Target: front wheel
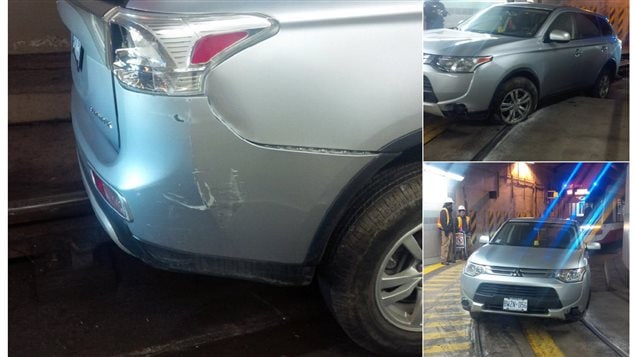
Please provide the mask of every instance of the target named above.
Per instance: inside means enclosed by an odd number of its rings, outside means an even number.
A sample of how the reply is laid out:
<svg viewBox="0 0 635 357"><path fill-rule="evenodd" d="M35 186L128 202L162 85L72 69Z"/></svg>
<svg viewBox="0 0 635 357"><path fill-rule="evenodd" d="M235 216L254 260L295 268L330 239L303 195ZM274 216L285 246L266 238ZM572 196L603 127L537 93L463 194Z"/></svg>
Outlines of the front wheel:
<svg viewBox="0 0 635 357"><path fill-rule="evenodd" d="M538 97L538 93L536 87L533 82L526 78L522 77L517 77L508 80L501 85L495 93L491 111L492 118L495 122L499 122L511 125L519 123L523 121L536 109Z"/></svg>
<svg viewBox="0 0 635 357"><path fill-rule="evenodd" d="M368 196L359 200L340 237L336 247L331 251L320 271L319 277L323 293L340 325L353 340L370 351L384 355L405 354L420 355L422 342L422 245L421 164L417 163L386 171L380 174L366 192L371 192Z"/></svg>

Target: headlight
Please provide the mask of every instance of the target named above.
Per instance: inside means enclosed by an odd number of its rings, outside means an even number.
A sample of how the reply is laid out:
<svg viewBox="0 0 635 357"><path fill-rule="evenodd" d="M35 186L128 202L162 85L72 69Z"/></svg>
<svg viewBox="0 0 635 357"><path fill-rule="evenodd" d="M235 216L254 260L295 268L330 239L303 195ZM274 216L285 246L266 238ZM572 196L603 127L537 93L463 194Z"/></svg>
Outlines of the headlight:
<svg viewBox="0 0 635 357"><path fill-rule="evenodd" d="M485 272L485 268L484 266L468 262L465 268L464 269L464 274L468 275L469 276L476 276L481 274Z"/></svg>
<svg viewBox="0 0 635 357"><path fill-rule="evenodd" d="M435 57L428 60L428 64L429 64L442 71L452 73L471 73L475 71L477 67L485 63L492 62L493 56L473 57L440 56L433 56Z"/></svg>
<svg viewBox="0 0 635 357"><path fill-rule="evenodd" d="M566 283L576 282L580 282L583 278L586 271L586 267L582 267L575 269L566 269L555 271L553 276L557 279Z"/></svg>

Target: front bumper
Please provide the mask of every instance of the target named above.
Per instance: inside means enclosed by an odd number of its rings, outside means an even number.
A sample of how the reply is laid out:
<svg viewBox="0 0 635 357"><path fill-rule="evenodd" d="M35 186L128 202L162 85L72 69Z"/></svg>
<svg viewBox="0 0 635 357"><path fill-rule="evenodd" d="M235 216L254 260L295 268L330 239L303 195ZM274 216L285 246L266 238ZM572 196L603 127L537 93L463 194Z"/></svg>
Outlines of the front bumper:
<svg viewBox="0 0 635 357"><path fill-rule="evenodd" d="M588 272L580 283L564 283L555 279L543 278L514 277L484 274L475 277L471 277L464 274L461 275L461 302L464 309L468 311L523 316L528 316L563 319L576 308L580 312L584 311L587 305L590 288L590 277ZM502 297L525 298L529 300L527 312L515 312L502 309ZM479 290L482 284L488 284L512 292L508 294L487 296L482 295L483 289ZM519 294L520 291L532 292L536 295L530 296Z"/></svg>
<svg viewBox="0 0 635 357"><path fill-rule="evenodd" d="M430 65L424 64L424 112L429 114L449 117L486 114L489 110L490 104L498 83L487 77L489 71L487 67L492 65L492 62L481 66L473 73L447 73L439 71Z"/></svg>

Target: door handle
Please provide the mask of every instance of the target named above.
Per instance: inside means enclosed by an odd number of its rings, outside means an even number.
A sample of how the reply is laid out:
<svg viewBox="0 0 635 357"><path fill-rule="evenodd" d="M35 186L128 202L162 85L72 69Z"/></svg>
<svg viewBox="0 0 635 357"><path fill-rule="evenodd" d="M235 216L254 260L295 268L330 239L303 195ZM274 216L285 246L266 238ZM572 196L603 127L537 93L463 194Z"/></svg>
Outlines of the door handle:
<svg viewBox="0 0 635 357"><path fill-rule="evenodd" d="M576 58L581 56L582 52L581 49L576 49L574 55Z"/></svg>

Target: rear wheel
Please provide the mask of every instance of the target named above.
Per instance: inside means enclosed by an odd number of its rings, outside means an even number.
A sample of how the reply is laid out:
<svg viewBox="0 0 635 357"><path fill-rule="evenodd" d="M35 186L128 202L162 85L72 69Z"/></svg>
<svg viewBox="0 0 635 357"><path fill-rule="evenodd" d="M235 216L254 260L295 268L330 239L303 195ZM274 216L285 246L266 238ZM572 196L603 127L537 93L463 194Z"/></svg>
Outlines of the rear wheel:
<svg viewBox="0 0 635 357"><path fill-rule="evenodd" d="M370 351L381 354L420 354L422 339L422 283L421 164L417 163L382 172L367 191L372 193L368 196L358 201L358 205L340 236L338 245L330 253L325 263L321 268L319 277L323 293L337 320L351 338Z"/></svg>
<svg viewBox="0 0 635 357"><path fill-rule="evenodd" d="M538 93L536 88L532 81L523 77L517 77L508 80L501 85L495 93L493 103L491 108L493 121L512 125L524 121L535 109L537 105Z"/></svg>
<svg viewBox="0 0 635 357"><path fill-rule="evenodd" d="M599 75L591 91L591 96L603 99L607 97L609 92L611 82L611 78L610 71L605 67Z"/></svg>

